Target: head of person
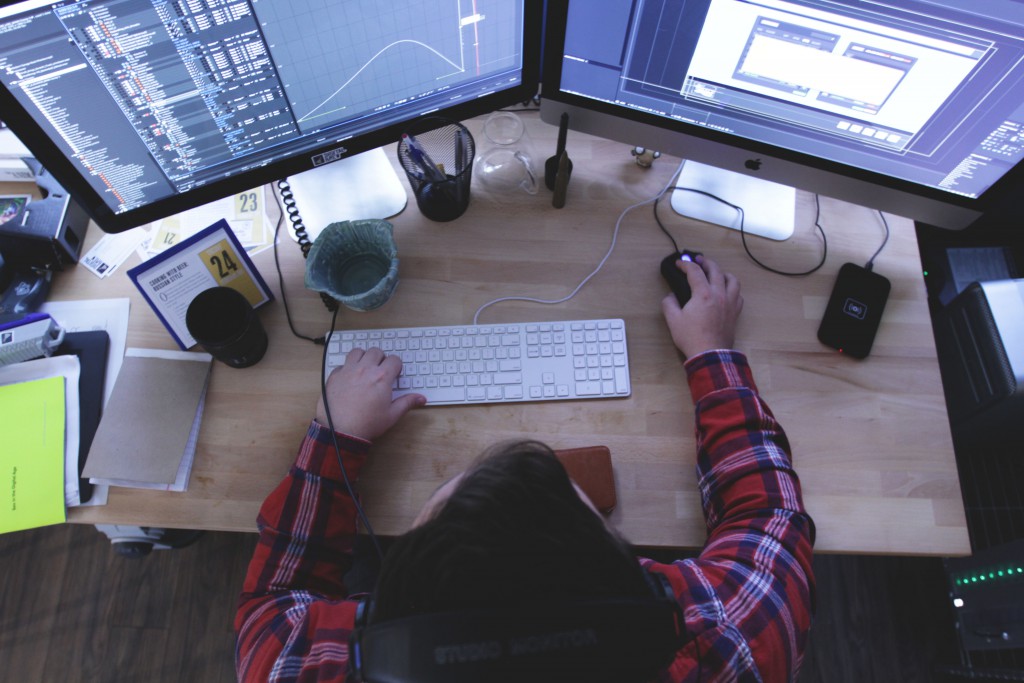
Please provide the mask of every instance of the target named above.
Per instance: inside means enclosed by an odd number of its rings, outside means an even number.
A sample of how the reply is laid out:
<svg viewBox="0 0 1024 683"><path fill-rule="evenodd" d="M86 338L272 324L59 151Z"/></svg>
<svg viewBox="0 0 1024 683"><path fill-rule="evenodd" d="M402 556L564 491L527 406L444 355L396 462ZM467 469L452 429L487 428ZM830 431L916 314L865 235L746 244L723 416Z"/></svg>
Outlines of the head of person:
<svg viewBox="0 0 1024 683"><path fill-rule="evenodd" d="M608 527L584 494L574 484L550 448L540 442L528 441L495 446L462 474L447 482L429 499L410 531L398 538L389 550L378 580L374 617L383 619L422 613L484 606L521 605L527 602L544 602L553 598L587 598L613 595L637 597L648 594L643 574L629 545Z"/></svg>
<svg viewBox="0 0 1024 683"><path fill-rule="evenodd" d="M608 526L584 494L572 481L550 448L540 442L528 441L495 446L464 473L439 488L424 507L411 530L394 541L385 558L366 620L368 626L430 615L487 611L496 615L519 614L543 625L553 610L609 600L648 605L652 600L652 587L629 545ZM482 644L473 642L464 650L451 650L452 656L486 656L498 640L483 636ZM588 631L574 626L564 628L553 637L570 639ZM436 647L431 658L447 656ZM649 620L644 618L639 630L646 630ZM534 639L531 644L554 642Z"/></svg>

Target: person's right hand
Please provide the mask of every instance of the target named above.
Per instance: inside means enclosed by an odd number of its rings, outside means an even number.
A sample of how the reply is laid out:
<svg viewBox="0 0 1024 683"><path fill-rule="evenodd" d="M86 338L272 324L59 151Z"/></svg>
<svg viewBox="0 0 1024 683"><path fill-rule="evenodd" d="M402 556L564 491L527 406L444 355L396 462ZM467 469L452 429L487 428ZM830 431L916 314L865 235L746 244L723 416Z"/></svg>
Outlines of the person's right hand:
<svg viewBox="0 0 1024 683"><path fill-rule="evenodd" d="M680 307L674 294L668 294L662 301L662 311L675 346L688 358L708 350L733 348L737 321L743 305L739 282L732 274L724 273L715 261L702 255L693 262L679 261L675 265L685 273L692 292L691 298L684 307Z"/></svg>
<svg viewBox="0 0 1024 683"><path fill-rule="evenodd" d="M334 430L370 441L386 432L410 410L426 404L426 398L420 394L406 394L392 400L392 384L402 371L402 361L398 356L384 354L379 348L371 348L365 351L356 348L348 354L344 365L334 370L328 378L326 388ZM325 426L330 425L322 394L317 407L315 420Z"/></svg>

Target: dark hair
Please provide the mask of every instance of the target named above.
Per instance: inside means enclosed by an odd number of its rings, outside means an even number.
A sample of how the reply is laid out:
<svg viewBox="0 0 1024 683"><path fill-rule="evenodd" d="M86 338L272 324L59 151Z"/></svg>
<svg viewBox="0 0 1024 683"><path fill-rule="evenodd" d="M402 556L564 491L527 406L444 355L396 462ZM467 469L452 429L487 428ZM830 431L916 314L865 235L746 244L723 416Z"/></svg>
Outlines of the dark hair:
<svg viewBox="0 0 1024 683"><path fill-rule="evenodd" d="M493 447L469 470L445 504L428 521L398 538L392 545L380 570L371 622L411 615L487 606L542 604L555 599L576 599L606 597L642 597L649 594L642 571L629 545L605 525L602 519L579 498L565 470L548 446L534 440Z"/></svg>

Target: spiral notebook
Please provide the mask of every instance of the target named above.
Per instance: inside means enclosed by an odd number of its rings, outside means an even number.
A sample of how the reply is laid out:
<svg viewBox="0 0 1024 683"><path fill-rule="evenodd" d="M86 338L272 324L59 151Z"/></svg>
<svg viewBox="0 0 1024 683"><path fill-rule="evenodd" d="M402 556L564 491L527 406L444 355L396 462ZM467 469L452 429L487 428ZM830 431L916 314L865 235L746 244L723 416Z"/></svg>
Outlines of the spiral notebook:
<svg viewBox="0 0 1024 683"><path fill-rule="evenodd" d="M371 219L385 219L400 213L406 206L408 198L405 188L383 149L378 148L288 177L281 187L287 203L292 202L296 212L289 228L292 238L297 240L295 219L301 214L298 225L304 225L309 240L313 241L328 224L348 220Z"/></svg>

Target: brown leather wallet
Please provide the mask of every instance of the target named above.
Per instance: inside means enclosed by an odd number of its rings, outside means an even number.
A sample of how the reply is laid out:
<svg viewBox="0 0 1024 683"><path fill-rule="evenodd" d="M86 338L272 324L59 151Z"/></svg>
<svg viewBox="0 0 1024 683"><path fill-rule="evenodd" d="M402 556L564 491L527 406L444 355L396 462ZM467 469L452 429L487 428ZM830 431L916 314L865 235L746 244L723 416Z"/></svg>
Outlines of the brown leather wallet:
<svg viewBox="0 0 1024 683"><path fill-rule="evenodd" d="M604 445L578 448L555 450L555 454L565 468L571 478L587 495L602 514L610 514L616 505L616 497L614 479L609 448Z"/></svg>

